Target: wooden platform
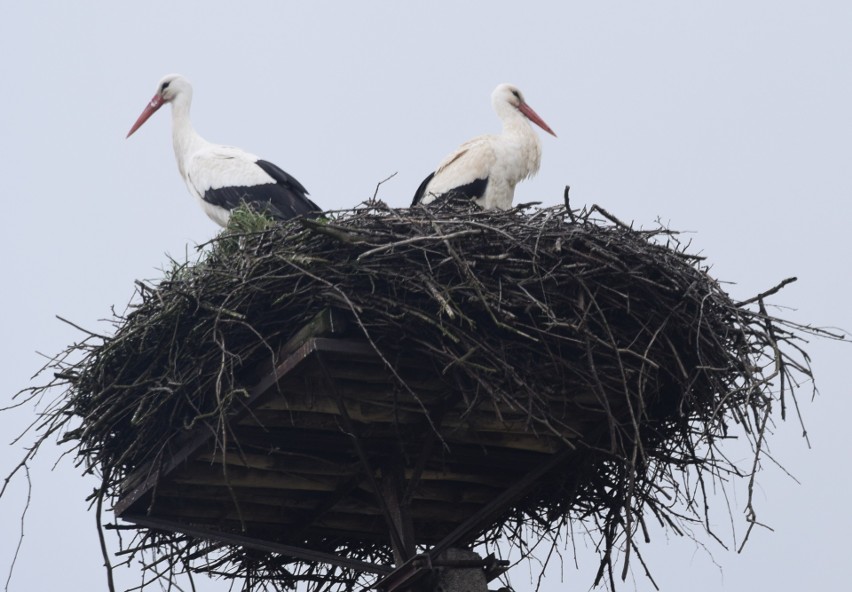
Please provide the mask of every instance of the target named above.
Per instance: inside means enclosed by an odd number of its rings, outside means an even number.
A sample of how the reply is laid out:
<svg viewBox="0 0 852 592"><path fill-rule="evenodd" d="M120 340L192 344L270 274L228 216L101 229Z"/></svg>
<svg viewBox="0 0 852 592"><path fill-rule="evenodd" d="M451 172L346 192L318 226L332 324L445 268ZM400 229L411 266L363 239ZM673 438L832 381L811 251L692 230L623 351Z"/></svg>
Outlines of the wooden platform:
<svg viewBox="0 0 852 592"><path fill-rule="evenodd" d="M380 573L390 572L390 566L373 566L306 548L304 541L324 537L356 538L391 543L398 566L415 557L415 546L427 546L433 556L474 538L540 483L551 469L565 460L571 448L556 436L530 434L524 410L496 409L490 401L471 410L464 394L449 387L438 370L396 351L394 359L383 359L344 315L328 310L282 348L279 365L259 371L242 409L231 418L227 438L222 438L221 426L200 424L186 434L163 462L141 468L127 480L115 513L124 521L284 554L309 561L324 561Z"/></svg>

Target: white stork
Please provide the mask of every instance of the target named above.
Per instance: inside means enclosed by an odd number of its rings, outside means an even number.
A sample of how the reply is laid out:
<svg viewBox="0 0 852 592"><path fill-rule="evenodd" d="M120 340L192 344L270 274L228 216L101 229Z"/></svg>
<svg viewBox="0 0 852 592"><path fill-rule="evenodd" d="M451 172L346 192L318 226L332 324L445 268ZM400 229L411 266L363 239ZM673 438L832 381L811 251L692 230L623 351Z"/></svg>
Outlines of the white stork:
<svg viewBox="0 0 852 592"><path fill-rule="evenodd" d="M493 91L491 99L493 108L502 122L503 130L501 134L478 136L466 142L441 162L436 170L425 179L417 189L412 205L429 203L451 193L468 197L484 209L511 209L515 187L518 182L535 174L539 170L541 155L541 143L529 122L531 121L555 137L555 133L551 129L525 101L519 89L511 84L501 84Z"/></svg>
<svg viewBox="0 0 852 592"><path fill-rule="evenodd" d="M172 138L179 171L189 190L210 218L221 226L226 226L232 210L244 202L275 218L284 220L311 213L320 213L321 209L307 197L308 193L298 181L276 165L238 148L214 144L203 139L193 128L189 115L192 98L192 87L187 79L177 74L169 74L159 81L155 94L128 133L128 138L152 115L167 102L172 104Z"/></svg>

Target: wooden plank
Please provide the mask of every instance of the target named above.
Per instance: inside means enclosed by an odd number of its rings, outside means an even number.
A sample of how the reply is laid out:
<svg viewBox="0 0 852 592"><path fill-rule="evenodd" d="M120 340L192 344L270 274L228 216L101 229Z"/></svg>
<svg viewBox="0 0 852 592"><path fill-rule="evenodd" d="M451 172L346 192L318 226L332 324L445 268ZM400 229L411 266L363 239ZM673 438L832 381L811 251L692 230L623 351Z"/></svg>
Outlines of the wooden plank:
<svg viewBox="0 0 852 592"><path fill-rule="evenodd" d="M465 415L458 411L447 413L442 436L458 440L466 438L458 434L498 434L483 436L503 447L509 439L516 438L520 448L546 452L553 451L549 445L533 445L531 448L522 442L540 440L545 441L558 438L545 426L536 426L536 421L525 418L510 420L502 419L495 414L475 412ZM332 430L339 429L340 410L328 400L322 399L287 401L274 397L259 407L250 415L241 420L241 425L257 425L267 427L301 427ZM402 403L397 406L354 401L347 398L345 404L351 419L357 423L372 424L419 425L425 422L426 415L416 403L407 404ZM554 421L555 427L561 428L564 438L579 439L578 435L588 431L588 425L574 421L567 424ZM473 438L470 443L484 443ZM536 436L535 432L541 432L542 436Z"/></svg>
<svg viewBox="0 0 852 592"><path fill-rule="evenodd" d="M507 481L511 483L511 477L507 477L506 470L498 475L481 472L463 472L453 471L424 469L420 475L420 480L427 482L435 481L440 482L451 482L461 484L472 484L485 485L491 487L506 487ZM414 474L414 469L406 469L405 474L407 479L411 479Z"/></svg>
<svg viewBox="0 0 852 592"><path fill-rule="evenodd" d="M279 358L284 358L302 347L308 339L318 337L328 337L344 334L349 324L345 314L341 310L334 308L327 308L320 312L307 324L303 327L279 349Z"/></svg>
<svg viewBox="0 0 852 592"><path fill-rule="evenodd" d="M486 503L492 499L499 493L500 489L469 483L462 485L457 483L435 482L421 482L411 496L412 501L423 500L456 504L468 503L476 505Z"/></svg>
<svg viewBox="0 0 852 592"><path fill-rule="evenodd" d="M190 494L184 486L172 484L167 487L159 488L153 508L156 515L168 515L185 520L204 518L211 519L222 517L223 508L232 508L238 503L240 507L240 513L247 521L260 522L260 517L282 521L285 515L289 516L287 522L296 528L306 522L307 528L316 521L317 516L312 516L319 502L333 498L335 494L320 497L299 495L299 492L282 492L278 490L255 490L251 488L237 487L230 491L223 487L193 486ZM483 504L452 501L448 502L422 500L411 507L411 516L415 521L438 520L449 522L461 521L476 512ZM338 521L349 515L381 516L381 512L375 505L347 495L335 500L333 506L317 513L336 516ZM288 536L295 536L292 530L288 530Z"/></svg>
<svg viewBox="0 0 852 592"><path fill-rule="evenodd" d="M179 472L175 473L171 480L176 484L195 485L229 485L233 487L259 487L271 489L298 490L324 492L333 491L338 483L338 478L327 477L316 475L302 475L294 473L285 473L235 467L230 467L225 475L221 465L213 465L198 462L189 464Z"/></svg>
<svg viewBox="0 0 852 592"><path fill-rule="evenodd" d="M404 411L423 413L423 407L429 408L443 401L445 397L445 391L416 391L416 400L404 389L389 385L370 385L351 381L335 380L338 387L337 391L347 402L357 402L362 405L390 408L396 407ZM322 386L315 384L301 385L302 392L299 396L275 395L264 401L264 405L268 403L271 409L277 409L286 410L288 401L298 405L308 405L313 401L326 398L327 394Z"/></svg>
<svg viewBox="0 0 852 592"><path fill-rule="evenodd" d="M550 428L537 425L535 420L530 420L526 416L509 419L511 413L505 413L502 418L493 412L482 412L476 411L468 414L464 414L458 411L450 411L443 422L446 428L452 430L456 429L471 430L478 432L490 432L523 436L530 436L533 431L544 432ZM573 422L564 426L566 435L583 430L583 424L579 422ZM551 432L546 436L555 437Z"/></svg>
<svg viewBox="0 0 852 592"><path fill-rule="evenodd" d="M181 490L184 496L193 497L193 489L204 487L221 487L223 492L228 493L227 487L242 491L241 496L252 496L251 491L261 490L265 492L273 490L288 492L332 493L341 486L341 479L351 479L355 475L341 475L330 477L313 474L284 473L235 467L228 468L227 477L219 467L211 471L210 466L197 464L171 478L169 488L157 495L168 495L169 491ZM424 471L417 487L411 494L411 499L453 503L484 503L491 499L494 495L514 482L516 476L505 471L502 475L452 474L435 471ZM410 477L413 471L406 470L406 478ZM269 503L276 503L272 498Z"/></svg>
<svg viewBox="0 0 852 592"><path fill-rule="evenodd" d="M316 507L319 501L327 496L333 496L334 492L327 494L322 493L257 487L235 486L228 488L222 484L214 485L194 485L188 489L186 485L175 483L167 483L158 488L155 504L168 501L174 498L182 500L190 500L195 503L233 504L235 500L244 500L260 506L278 507L283 506L297 510L301 513ZM372 508L368 503L359 501L357 497L350 496L341 502L348 511L372 513Z"/></svg>
<svg viewBox="0 0 852 592"><path fill-rule="evenodd" d="M354 453L351 448L349 437L344 433L325 430L313 430L289 428L274 428L269 426L237 425L234 429L234 440L239 443L240 448L259 450L281 451L292 454L301 454L312 455L323 458L330 462L335 462L341 464L354 460Z"/></svg>
<svg viewBox="0 0 852 592"><path fill-rule="evenodd" d="M299 401L289 402L275 408L264 406L255 410L251 416L245 417L239 422L244 425L254 424L267 427L288 426L310 427L317 426L326 426L330 429L336 429L340 427L339 419L342 414L336 406L332 407L328 400L316 400L310 403ZM351 419L358 423L371 423L418 424L426 420L423 413L359 404L347 399L346 407ZM313 425L304 424L303 421L312 423ZM285 405L290 408L281 409Z"/></svg>
<svg viewBox="0 0 852 592"><path fill-rule="evenodd" d="M283 451L277 451L264 454L243 451L223 453L219 450L215 452L207 451L198 455L195 460L212 465L220 465L223 461L232 466L281 472L286 471L306 474L338 476L354 474L358 469L357 465L353 463L339 464L317 455L294 454Z"/></svg>
<svg viewBox="0 0 852 592"><path fill-rule="evenodd" d="M455 443L467 445L474 445L491 448L504 448L514 450L522 450L547 454L552 454L561 449L564 445L560 440L554 437L539 437L528 434L505 434L493 432L477 432L470 429L459 428L454 430L442 430L442 438L451 445Z"/></svg>

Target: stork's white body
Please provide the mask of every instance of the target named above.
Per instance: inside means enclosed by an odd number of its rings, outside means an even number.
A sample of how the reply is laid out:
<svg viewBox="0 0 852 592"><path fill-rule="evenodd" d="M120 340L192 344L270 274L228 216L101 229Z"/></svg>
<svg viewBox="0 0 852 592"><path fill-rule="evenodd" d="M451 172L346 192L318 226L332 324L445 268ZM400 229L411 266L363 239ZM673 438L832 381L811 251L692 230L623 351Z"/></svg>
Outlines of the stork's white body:
<svg viewBox="0 0 852 592"><path fill-rule="evenodd" d="M210 143L204 139L194 130L190 118L192 88L188 81L179 75L169 75L160 81L158 91L129 133L128 137L165 103L170 102L172 106L172 140L179 171L189 191L209 217L219 225L226 226L232 209L244 202L254 205L276 218L285 219L321 210L307 196L307 192L298 181L276 166L238 148Z"/></svg>
<svg viewBox="0 0 852 592"><path fill-rule="evenodd" d="M230 210L205 200L203 196L209 191L225 186L244 187L275 183L274 179L257 166L258 157L238 148L209 143L194 131L187 117L182 121L175 104L172 113L173 124L172 126L173 144L179 171L190 193L198 202L207 215L221 226L226 226L230 217Z"/></svg>
<svg viewBox="0 0 852 592"><path fill-rule="evenodd" d="M541 158L541 141L530 124L531 119L554 136L552 131L524 101L518 90L511 85L503 84L498 86L492 94L492 105L502 123L502 133L475 137L462 145L439 164L435 172L422 183L415 196L413 205L418 203L427 204L444 195L455 192L467 195L485 209L509 209L512 205L515 187L521 181L532 176L539 170Z"/></svg>

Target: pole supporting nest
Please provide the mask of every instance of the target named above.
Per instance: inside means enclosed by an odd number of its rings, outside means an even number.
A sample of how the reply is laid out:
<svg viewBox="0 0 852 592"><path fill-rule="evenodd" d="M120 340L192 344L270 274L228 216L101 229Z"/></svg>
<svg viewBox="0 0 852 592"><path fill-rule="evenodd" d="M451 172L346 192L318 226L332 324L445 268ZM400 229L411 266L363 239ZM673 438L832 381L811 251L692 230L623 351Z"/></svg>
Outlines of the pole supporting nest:
<svg viewBox="0 0 852 592"><path fill-rule="evenodd" d="M373 588L381 592L400 592L408 590L436 589L441 582L440 588L447 592L458 592L461 588L473 592L478 587L484 590L487 584L507 571L509 567L510 561L497 559L493 553L484 558L471 551L453 548L446 551L437 559L433 559L430 553L418 554L375 583ZM466 583L460 586L456 583L460 576Z"/></svg>
<svg viewBox="0 0 852 592"><path fill-rule="evenodd" d="M397 567L394 571L377 582L373 587L381 592L395 592L401 590L408 590L422 585L422 579L430 574L434 575L436 568L450 568L454 570L482 568L486 584L508 570L509 561L499 560L492 554L483 559L474 553L453 547L488 522L494 520L497 514L510 504L527 494L534 488L542 476L566 460L572 450L568 449L542 463L472 516L436 545L427 553L417 555ZM469 553L477 558L458 558L459 553ZM448 592L454 592L454 585L442 587ZM469 581L465 586L465 590L472 590ZM446 576L452 581L459 575Z"/></svg>

